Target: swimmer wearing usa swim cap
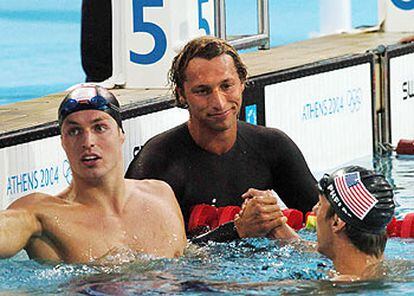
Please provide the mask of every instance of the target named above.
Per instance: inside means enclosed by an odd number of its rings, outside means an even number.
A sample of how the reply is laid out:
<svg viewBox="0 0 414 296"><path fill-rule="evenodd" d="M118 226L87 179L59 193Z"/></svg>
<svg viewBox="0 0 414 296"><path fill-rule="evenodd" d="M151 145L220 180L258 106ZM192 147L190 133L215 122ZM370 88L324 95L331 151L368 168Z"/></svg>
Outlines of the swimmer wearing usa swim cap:
<svg viewBox="0 0 414 296"><path fill-rule="evenodd" d="M64 120L69 115L75 112L83 110L98 110L103 111L112 116L122 131L122 120L120 110L120 105L118 101L112 93L106 89L100 86L92 84L83 84L71 91L67 94L61 103L58 110L58 117L59 127L61 128Z"/></svg>
<svg viewBox="0 0 414 296"><path fill-rule="evenodd" d="M333 280L349 281L375 278L385 275L382 267L383 255L387 240L386 227L393 217L395 206L392 187L383 175L359 166L349 166L338 170L330 175L326 175L318 182L318 188L320 192L319 201L315 209L317 217L317 235L318 241L317 250L331 259L334 264L337 273Z"/></svg>
<svg viewBox="0 0 414 296"><path fill-rule="evenodd" d="M348 166L326 175L318 182L319 196L319 201L313 210L316 214L317 226L317 251L325 255L333 261L336 273L332 280L341 281L350 281L377 278L384 275L382 261L387 239L386 227L393 217L395 207L393 189L383 175L359 166ZM285 223L276 233L276 238L299 238L298 235ZM301 245L306 242L300 241Z"/></svg>
<svg viewBox="0 0 414 296"><path fill-rule="evenodd" d="M388 182L383 175L377 174L376 172L357 166L350 166L336 171L331 175L325 174L318 184L319 191L327 198L335 213L348 224L359 231L374 234L380 234L385 232L387 224L390 222L393 216L395 207L392 187Z"/></svg>

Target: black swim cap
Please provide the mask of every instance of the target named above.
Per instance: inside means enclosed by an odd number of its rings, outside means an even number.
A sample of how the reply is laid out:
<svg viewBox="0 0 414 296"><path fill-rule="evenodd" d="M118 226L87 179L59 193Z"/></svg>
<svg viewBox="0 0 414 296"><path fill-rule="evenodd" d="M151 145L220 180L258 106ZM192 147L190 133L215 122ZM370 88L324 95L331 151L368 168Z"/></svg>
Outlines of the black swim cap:
<svg viewBox="0 0 414 296"><path fill-rule="evenodd" d="M392 187L387 181L384 176L373 171L357 166L349 166L338 170L330 175L325 174L318 184L319 189L329 201L335 212L342 220L361 231L376 234L383 232L393 216L395 207Z"/></svg>
<svg viewBox="0 0 414 296"><path fill-rule="evenodd" d="M82 84L67 94L61 103L58 110L58 117L59 127L61 128L64 120L67 116L75 112L85 110L99 110L107 113L114 118L120 128L123 130L122 125L122 120L120 110L120 105L114 95L106 89L100 86L91 84Z"/></svg>

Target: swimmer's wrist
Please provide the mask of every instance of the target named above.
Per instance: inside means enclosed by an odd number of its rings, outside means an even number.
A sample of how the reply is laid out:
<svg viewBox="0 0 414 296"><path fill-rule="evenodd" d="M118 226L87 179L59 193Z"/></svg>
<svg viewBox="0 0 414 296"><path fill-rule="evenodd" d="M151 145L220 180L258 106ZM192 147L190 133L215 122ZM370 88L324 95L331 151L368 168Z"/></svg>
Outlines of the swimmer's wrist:
<svg viewBox="0 0 414 296"><path fill-rule="evenodd" d="M288 224L285 223L275 228L269 233L268 237L272 239L292 240L300 240L300 236L297 233L297 232L292 229Z"/></svg>
<svg viewBox="0 0 414 296"><path fill-rule="evenodd" d="M240 217L238 217L233 221L230 222L233 224L234 231L237 235L237 237L238 239L243 238L245 238L249 236L244 232L243 231L242 227L240 227Z"/></svg>

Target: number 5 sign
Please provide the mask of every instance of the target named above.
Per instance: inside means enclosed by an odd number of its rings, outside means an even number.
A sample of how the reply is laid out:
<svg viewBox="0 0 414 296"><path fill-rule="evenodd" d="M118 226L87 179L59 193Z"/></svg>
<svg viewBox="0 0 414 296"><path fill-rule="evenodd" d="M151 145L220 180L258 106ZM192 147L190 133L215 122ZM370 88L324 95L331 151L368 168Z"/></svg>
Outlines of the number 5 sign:
<svg viewBox="0 0 414 296"><path fill-rule="evenodd" d="M391 0L394 5L399 8L405 10L410 10L414 9L414 0Z"/></svg>
<svg viewBox="0 0 414 296"><path fill-rule="evenodd" d="M378 16L380 21L384 20L383 21L383 28L385 32L409 32L414 31L414 0L378 0Z"/></svg>
<svg viewBox="0 0 414 296"><path fill-rule="evenodd" d="M175 55L188 41L196 37L214 32L214 0L112 0L114 20L113 18L113 52L114 70L113 77L118 77L117 83L122 82L127 88L161 88L167 86L167 72Z"/></svg>

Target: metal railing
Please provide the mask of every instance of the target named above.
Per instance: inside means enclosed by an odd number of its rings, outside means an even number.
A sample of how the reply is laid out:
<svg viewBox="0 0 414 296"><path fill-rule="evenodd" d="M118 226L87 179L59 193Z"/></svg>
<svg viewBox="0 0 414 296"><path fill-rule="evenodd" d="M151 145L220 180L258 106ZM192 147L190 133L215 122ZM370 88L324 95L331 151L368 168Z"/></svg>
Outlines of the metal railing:
<svg viewBox="0 0 414 296"><path fill-rule="evenodd" d="M258 33L251 35L243 35L227 36L226 31L226 19L225 0L215 0L215 35L220 38L228 40L236 49L244 49L258 46L259 49L270 49L270 40L269 17L269 0L257 0L257 11Z"/></svg>

